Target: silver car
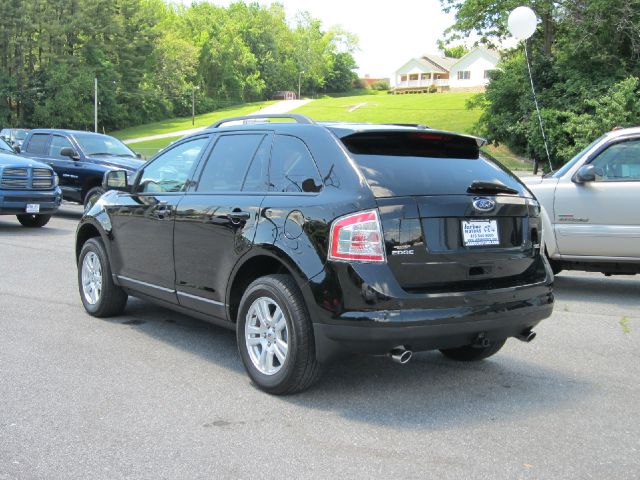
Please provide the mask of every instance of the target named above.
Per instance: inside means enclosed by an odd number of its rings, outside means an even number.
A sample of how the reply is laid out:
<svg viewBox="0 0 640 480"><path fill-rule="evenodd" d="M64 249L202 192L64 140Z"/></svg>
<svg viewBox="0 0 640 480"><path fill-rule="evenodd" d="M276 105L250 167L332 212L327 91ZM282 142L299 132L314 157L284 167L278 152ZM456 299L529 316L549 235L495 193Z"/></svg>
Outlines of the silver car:
<svg viewBox="0 0 640 480"><path fill-rule="evenodd" d="M640 274L640 127L617 130L607 133L593 142L556 172L542 177L523 178L525 183L537 197L543 208L543 238L548 256L555 273L563 269L593 271L609 274Z"/></svg>

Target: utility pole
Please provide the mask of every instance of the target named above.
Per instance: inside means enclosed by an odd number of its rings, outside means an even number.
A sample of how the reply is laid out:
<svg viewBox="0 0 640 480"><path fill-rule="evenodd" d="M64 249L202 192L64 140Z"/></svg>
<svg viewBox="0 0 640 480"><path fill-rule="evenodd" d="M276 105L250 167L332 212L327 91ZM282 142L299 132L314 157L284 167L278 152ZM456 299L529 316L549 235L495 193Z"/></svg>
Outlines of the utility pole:
<svg viewBox="0 0 640 480"><path fill-rule="evenodd" d="M97 134L98 130L98 81L96 76L94 79L94 130Z"/></svg>
<svg viewBox="0 0 640 480"><path fill-rule="evenodd" d="M192 126L195 126L195 91L199 89L199 87L197 86L193 86L192 89Z"/></svg>
<svg viewBox="0 0 640 480"><path fill-rule="evenodd" d="M300 71L299 74L298 91L298 99L300 99L301 93L301 76L305 73L304 71Z"/></svg>

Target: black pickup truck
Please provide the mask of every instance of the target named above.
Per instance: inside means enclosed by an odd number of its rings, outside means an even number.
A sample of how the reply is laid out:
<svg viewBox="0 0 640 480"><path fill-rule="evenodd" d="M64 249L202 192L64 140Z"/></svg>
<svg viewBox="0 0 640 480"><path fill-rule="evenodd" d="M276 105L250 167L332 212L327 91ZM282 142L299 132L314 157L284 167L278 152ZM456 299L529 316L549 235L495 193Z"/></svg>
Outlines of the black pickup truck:
<svg viewBox="0 0 640 480"><path fill-rule="evenodd" d="M25 140L21 149L21 155L50 165L58 175L64 199L80 203L87 207L91 205L104 193L101 184L105 172L115 170L124 170L132 174L144 163L136 154L119 140L110 136L91 132L55 129L36 129L30 131Z"/></svg>

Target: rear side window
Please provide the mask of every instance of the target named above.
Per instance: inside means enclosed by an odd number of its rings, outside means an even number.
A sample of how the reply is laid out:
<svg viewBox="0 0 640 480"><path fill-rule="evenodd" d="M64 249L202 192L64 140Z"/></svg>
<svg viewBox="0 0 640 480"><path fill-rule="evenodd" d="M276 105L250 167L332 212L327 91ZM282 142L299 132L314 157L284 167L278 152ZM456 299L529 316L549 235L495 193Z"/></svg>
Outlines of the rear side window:
<svg viewBox="0 0 640 480"><path fill-rule="evenodd" d="M479 147L474 138L451 134L433 132L366 132L351 135L341 139L369 184L376 197L413 196L456 194L466 194L469 186L475 181L496 181L522 192L522 187L517 179L499 165L479 157Z"/></svg>
<svg viewBox="0 0 640 480"><path fill-rule="evenodd" d="M26 151L29 153L38 154L46 154L46 147L49 140L50 135L46 134L34 134L29 141L27 147Z"/></svg>
<svg viewBox="0 0 640 480"><path fill-rule="evenodd" d="M316 165L306 145L299 138L283 135L277 135L272 151L269 175L270 191L281 192L319 192L322 188L322 182Z"/></svg>
<svg viewBox="0 0 640 480"><path fill-rule="evenodd" d="M250 135L224 135L219 138L202 172L196 191L201 192L213 192L240 191L242 187L248 167L265 135L248 134Z"/></svg>

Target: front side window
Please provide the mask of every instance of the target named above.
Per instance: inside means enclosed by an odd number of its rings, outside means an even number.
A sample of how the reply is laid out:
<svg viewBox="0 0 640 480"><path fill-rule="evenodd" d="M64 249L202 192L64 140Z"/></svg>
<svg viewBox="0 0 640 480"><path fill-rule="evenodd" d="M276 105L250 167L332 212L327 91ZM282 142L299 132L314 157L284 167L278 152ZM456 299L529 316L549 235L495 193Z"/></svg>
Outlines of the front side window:
<svg viewBox="0 0 640 480"><path fill-rule="evenodd" d="M60 153L63 148L73 148L73 147L69 140L62 136L54 135L50 143L48 151L48 155L52 157L61 158L69 158L67 157L63 157Z"/></svg>
<svg viewBox="0 0 640 480"><path fill-rule="evenodd" d="M34 134L28 143L26 151L29 153L38 154L45 154L47 150L46 149L50 136L51 135L45 134Z"/></svg>
<svg viewBox="0 0 640 480"><path fill-rule="evenodd" d="M601 153L590 163L596 167L597 181L617 182L622 181L636 181L640 180L640 140L630 140L614 144L609 147Z"/></svg>
<svg viewBox="0 0 640 480"><path fill-rule="evenodd" d="M201 192L220 192L241 191L248 167L265 135L261 134L237 134L235 135L223 135L217 141L200 177L196 191Z"/></svg>
<svg viewBox="0 0 640 480"><path fill-rule="evenodd" d="M322 188L322 182L315 163L306 145L298 138L285 135L277 135L273 146L269 173L270 191L281 192L319 192Z"/></svg>
<svg viewBox="0 0 640 480"><path fill-rule="evenodd" d="M199 156L209 141L209 137L201 137L178 145L161 154L151 163L145 167L138 185L137 192L142 193L182 192Z"/></svg>

